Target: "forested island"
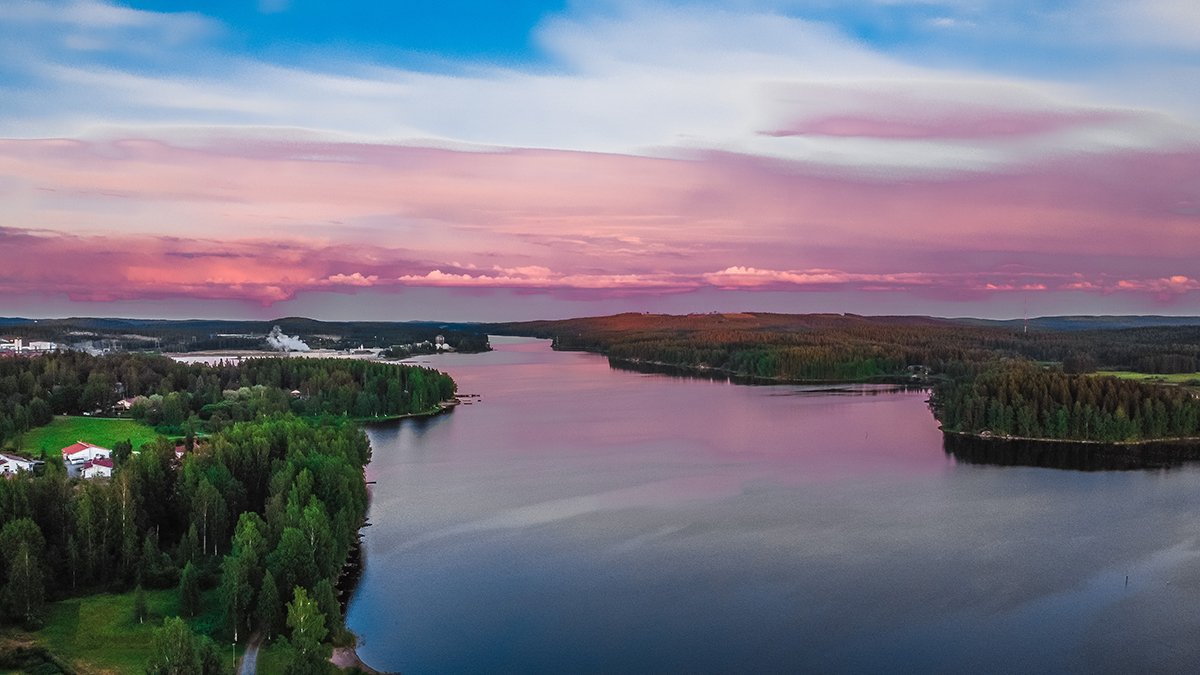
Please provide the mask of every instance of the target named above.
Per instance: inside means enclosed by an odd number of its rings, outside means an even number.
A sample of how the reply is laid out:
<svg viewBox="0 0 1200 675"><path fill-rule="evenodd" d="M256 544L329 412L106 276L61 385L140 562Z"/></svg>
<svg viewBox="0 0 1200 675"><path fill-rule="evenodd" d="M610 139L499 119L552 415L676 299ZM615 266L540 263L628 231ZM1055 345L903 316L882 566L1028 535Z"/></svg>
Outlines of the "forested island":
<svg viewBox="0 0 1200 675"><path fill-rule="evenodd" d="M10 452L19 451L20 436L66 414L108 410L127 402L127 414L162 432L155 441L112 448L112 477L100 480L72 478L58 453L43 456L44 465L0 481L0 612L14 629L0 643L0 668L45 674L76 672L74 663L95 663L123 672L180 675L214 675L232 672L235 651L252 638L269 644L260 657L260 673L331 673L330 648L354 644L343 625L344 598L338 588L369 504L364 468L370 459L370 444L355 420L433 413L456 392L450 377L427 368L344 359L249 359L237 365L185 365L163 357L125 354L95 357L71 351L31 357L0 358L0 431Z"/></svg>

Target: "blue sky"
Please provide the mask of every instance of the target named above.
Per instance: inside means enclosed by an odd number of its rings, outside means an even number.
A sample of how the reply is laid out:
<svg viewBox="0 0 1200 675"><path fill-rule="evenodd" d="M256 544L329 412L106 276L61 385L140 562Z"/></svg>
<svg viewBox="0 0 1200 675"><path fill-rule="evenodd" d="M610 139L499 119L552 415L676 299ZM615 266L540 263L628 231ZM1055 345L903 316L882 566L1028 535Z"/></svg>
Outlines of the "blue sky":
<svg viewBox="0 0 1200 675"><path fill-rule="evenodd" d="M131 2L129 7L158 12L196 12L219 20L227 30L220 41L224 48L282 59L305 59L305 53L312 49L349 52L356 58L371 58L397 65L428 65L429 59L449 59L513 64L536 63L543 57L531 39L531 31L546 15L563 11L566 3L523 0L492 2L454 0L385 2L365 0L348 0L341 2L321 2L310 0L218 0L210 2Z"/></svg>
<svg viewBox="0 0 1200 675"><path fill-rule="evenodd" d="M614 14L635 3L512 0L505 2L466 0L375 2L367 0L324 2L313 0L219 0L211 1L130 1L129 7L157 12L193 12L218 20L224 29L216 43L223 49L284 61L306 61L313 52L351 54L355 58L415 68L445 68L444 61L493 63L532 68L556 65L538 44L534 30L548 17ZM987 69L1018 74L1095 72L1129 60L1192 60L1196 48L1185 40L1123 39L1105 33L1108 12L1120 3L1047 0L998 2L878 1L843 2L821 0L806 2L728 2L660 3L696 12L727 11L765 11L826 24L876 50L928 63Z"/></svg>

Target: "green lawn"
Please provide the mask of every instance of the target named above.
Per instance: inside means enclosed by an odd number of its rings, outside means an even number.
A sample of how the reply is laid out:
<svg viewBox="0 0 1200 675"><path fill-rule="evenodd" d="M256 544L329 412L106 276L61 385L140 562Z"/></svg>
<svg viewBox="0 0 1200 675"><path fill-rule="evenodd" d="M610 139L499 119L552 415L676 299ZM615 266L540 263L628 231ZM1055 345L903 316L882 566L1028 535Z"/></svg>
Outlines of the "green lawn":
<svg viewBox="0 0 1200 675"><path fill-rule="evenodd" d="M1125 371L1098 371L1094 375L1102 376L1107 375L1127 379L1155 382L1161 382L1169 384L1181 384L1193 380L1200 380L1200 373L1156 374L1150 374Z"/></svg>
<svg viewBox="0 0 1200 675"><path fill-rule="evenodd" d="M133 618L134 593L105 594L59 602L50 606L44 628L36 634L54 654L75 668L79 674L102 673L117 675L143 675L151 656L152 633L165 617L178 615L178 592L174 589L147 592L147 604L151 617L140 625ZM203 602L206 614L191 622L194 626L215 620L219 605L216 589L204 593ZM233 661L232 646L225 642L224 649ZM236 652L239 657L245 647L238 645Z"/></svg>
<svg viewBox="0 0 1200 675"><path fill-rule="evenodd" d="M56 655L81 672L143 673L149 661L152 631L161 621L160 616L177 613L177 593L172 590L147 592L147 604L153 618L139 625L133 618L133 594L112 595L108 594L60 602L51 606L44 629L39 632L48 648Z"/></svg>
<svg viewBox="0 0 1200 675"><path fill-rule="evenodd" d="M70 417L56 416L49 425L32 429L21 437L19 451L28 453L37 458L44 449L49 454L58 453L61 449L81 440L110 449L118 441L131 440L135 449L159 436L154 429L129 419L118 419L83 417Z"/></svg>

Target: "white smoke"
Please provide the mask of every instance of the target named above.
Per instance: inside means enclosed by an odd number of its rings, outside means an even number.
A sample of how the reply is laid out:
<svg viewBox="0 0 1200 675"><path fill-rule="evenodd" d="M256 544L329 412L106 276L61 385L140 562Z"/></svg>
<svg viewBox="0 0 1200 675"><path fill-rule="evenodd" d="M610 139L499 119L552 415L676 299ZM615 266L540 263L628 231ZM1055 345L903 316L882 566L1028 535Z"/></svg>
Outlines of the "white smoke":
<svg viewBox="0 0 1200 675"><path fill-rule="evenodd" d="M266 337L267 343L274 349L281 351L309 351L310 347L296 336L290 336L283 334L281 329L277 324Z"/></svg>

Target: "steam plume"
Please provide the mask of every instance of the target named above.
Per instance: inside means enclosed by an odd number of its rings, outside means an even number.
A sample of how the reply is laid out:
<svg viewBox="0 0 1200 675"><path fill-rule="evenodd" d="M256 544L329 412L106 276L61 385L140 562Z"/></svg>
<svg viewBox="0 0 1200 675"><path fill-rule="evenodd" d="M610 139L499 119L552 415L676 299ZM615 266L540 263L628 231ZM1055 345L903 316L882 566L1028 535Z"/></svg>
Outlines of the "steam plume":
<svg viewBox="0 0 1200 675"><path fill-rule="evenodd" d="M283 334L281 329L277 324L266 337L267 343L274 349L281 351L309 351L310 347L296 336L290 336Z"/></svg>

